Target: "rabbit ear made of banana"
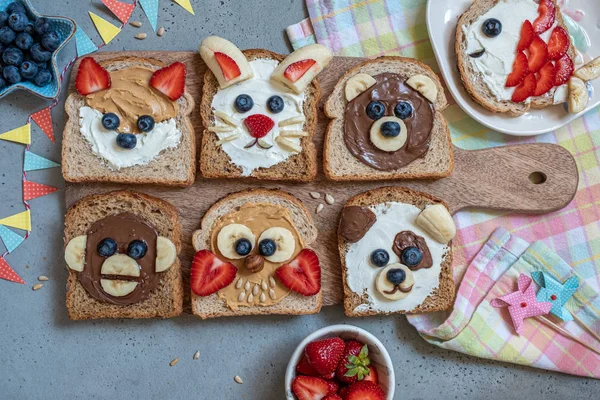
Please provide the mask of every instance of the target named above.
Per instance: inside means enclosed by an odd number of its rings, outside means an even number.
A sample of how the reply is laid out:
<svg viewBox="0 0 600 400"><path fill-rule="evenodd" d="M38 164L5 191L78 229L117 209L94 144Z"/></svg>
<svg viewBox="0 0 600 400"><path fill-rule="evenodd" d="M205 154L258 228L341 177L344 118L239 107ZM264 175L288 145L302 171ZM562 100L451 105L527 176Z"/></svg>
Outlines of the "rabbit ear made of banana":
<svg viewBox="0 0 600 400"><path fill-rule="evenodd" d="M217 79L221 90L236 83L249 79L253 77L253 71L247 59L240 49L233 43L223 38L216 36L209 36L203 40L199 47L199 53L209 69L213 72Z"/></svg>
<svg viewBox="0 0 600 400"><path fill-rule="evenodd" d="M271 80L281 83L297 93L302 93L312 81L325 67L331 60L333 56L330 50L324 46L319 44L311 44L295 51L286 57L277 67L271 75Z"/></svg>

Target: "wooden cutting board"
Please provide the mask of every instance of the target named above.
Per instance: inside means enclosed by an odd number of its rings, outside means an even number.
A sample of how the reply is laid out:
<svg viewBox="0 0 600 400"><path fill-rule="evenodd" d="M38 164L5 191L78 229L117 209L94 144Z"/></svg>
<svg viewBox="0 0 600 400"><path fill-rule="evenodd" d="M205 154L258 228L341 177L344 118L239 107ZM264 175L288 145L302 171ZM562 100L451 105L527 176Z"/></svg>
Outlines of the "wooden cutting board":
<svg viewBox="0 0 600 400"><path fill-rule="evenodd" d="M183 268L188 270L193 256L191 237L205 211L217 200L229 193L252 187L280 188L291 193L303 201L312 212L319 231L318 239L312 246L319 256L323 270L322 280L325 305L339 304L342 299L342 289L336 232L338 220L343 204L349 197L370 189L386 185L405 186L430 193L445 200L449 205L452 213L465 208L495 209L524 213L546 213L565 207L574 197L578 182L578 172L574 159L568 151L557 145L537 143L471 151L455 148L455 170L452 176L435 181L406 181L339 183L329 181L324 177L321 166L316 180L307 184L289 183L270 183L253 180L233 179L210 180L198 177L194 185L188 188L171 188L144 185L139 186L112 184L67 184L66 193L67 208L85 195L119 189L132 189L150 194L171 202L179 209L184 235L184 248L181 256ZM197 52L123 52L107 53L101 52L94 55L97 60L126 56L137 57L151 57L167 62L182 61L188 66L187 89L196 100L196 107L191 116L198 139L203 129L198 108L201 99L203 75L206 67ZM328 121L322 111L322 105L337 81L347 70L364 60L357 58L335 57L329 65L319 76L323 97L319 111L319 121L314 139L319 156L319 166L322 165L321 153L325 129ZM317 205L325 202L323 198L325 193L332 195L336 202L332 205L325 204L323 211L315 213ZM321 192L321 199L312 199L308 194L313 191ZM74 90L75 73L71 73L69 91ZM78 71L78 60L71 71Z"/></svg>

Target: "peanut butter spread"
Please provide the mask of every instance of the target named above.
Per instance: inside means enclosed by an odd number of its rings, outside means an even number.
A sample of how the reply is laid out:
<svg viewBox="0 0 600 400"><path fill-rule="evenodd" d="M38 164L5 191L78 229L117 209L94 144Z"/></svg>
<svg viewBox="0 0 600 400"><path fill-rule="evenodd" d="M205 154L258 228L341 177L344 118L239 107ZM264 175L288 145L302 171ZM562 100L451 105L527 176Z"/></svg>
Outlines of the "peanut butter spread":
<svg viewBox="0 0 600 400"><path fill-rule="evenodd" d="M157 90L150 86L150 80L154 71L143 67L132 67L109 72L111 80L111 88L87 95L86 100L88 106L104 113L112 112L118 115L120 119L120 124L117 132L138 133L137 122L138 118L143 115L151 115L157 123L176 117L178 113L178 104Z"/></svg>
<svg viewBox="0 0 600 400"><path fill-rule="evenodd" d="M211 250L222 260L232 262L238 269L237 276L231 284L218 292L219 298L225 301L228 307L234 310L241 306L270 306L278 303L290 293L290 289L280 283L275 276L276 269L294 259L305 245L294 224L291 216L287 208L267 203L246 203L231 213L223 216L214 224L211 233ZM291 258L280 263L273 263L265 259L263 268L259 272L253 273L246 268L244 263L246 257L234 260L224 257L217 246L217 237L220 230L225 226L233 223L242 224L249 228L255 236L256 240L249 255L258 254L258 241L261 234L270 227L281 227L291 231L295 241L295 248Z"/></svg>

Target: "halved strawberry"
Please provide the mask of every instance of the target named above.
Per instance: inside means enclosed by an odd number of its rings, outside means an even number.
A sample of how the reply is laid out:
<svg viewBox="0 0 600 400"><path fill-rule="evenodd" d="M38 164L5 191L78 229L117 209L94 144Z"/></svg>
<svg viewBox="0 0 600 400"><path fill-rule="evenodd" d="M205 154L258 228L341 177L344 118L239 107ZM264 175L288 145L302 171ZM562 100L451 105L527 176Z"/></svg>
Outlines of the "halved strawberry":
<svg viewBox="0 0 600 400"><path fill-rule="evenodd" d="M100 91L111 87L111 81L109 73L91 57L85 57L81 62L76 77L76 90L82 95L86 95Z"/></svg>
<svg viewBox="0 0 600 400"><path fill-rule="evenodd" d="M372 382L376 384L378 383L378 375L375 368L371 365L369 367L369 373L364 379L364 381L367 381Z"/></svg>
<svg viewBox="0 0 600 400"><path fill-rule="evenodd" d="M541 69L538 74L536 85L534 92L534 96L540 96L546 93L554 86L555 78L555 69L554 65L550 60Z"/></svg>
<svg viewBox="0 0 600 400"><path fill-rule="evenodd" d="M330 394L328 395L321 400L344 400L337 394Z"/></svg>
<svg viewBox="0 0 600 400"><path fill-rule="evenodd" d="M513 93L511 100L514 102L521 102L525 100L534 94L535 89L537 80L536 81L535 73L531 72L524 78L522 83L517 87Z"/></svg>
<svg viewBox="0 0 600 400"><path fill-rule="evenodd" d="M275 273L279 280L287 287L292 290L305 296L311 296L317 294L321 288L321 270L318 258L315 252L309 249L303 249L293 261L278 268Z"/></svg>
<svg viewBox="0 0 600 400"><path fill-rule="evenodd" d="M534 32L532 24L529 20L525 20L521 28L520 35L520 39L517 47L517 51L523 51L529 47L534 37Z"/></svg>
<svg viewBox="0 0 600 400"><path fill-rule="evenodd" d="M351 340L346 342L344 350L335 372L338 380L345 383L353 383L365 379L365 377L369 372L369 368L370 360L368 356L368 346L355 340Z"/></svg>
<svg viewBox="0 0 600 400"><path fill-rule="evenodd" d="M562 57L556 61L556 72L554 85L559 86L565 83L570 79L573 74L574 70L574 65L572 59L566 54Z"/></svg>
<svg viewBox="0 0 600 400"><path fill-rule="evenodd" d="M540 70L546 63L548 59L548 49L547 45L539 36L535 36L529 48L530 54L528 60L528 67L530 72L536 72Z"/></svg>
<svg viewBox="0 0 600 400"><path fill-rule="evenodd" d="M299 400L322 400L328 393L329 388L327 382L321 378L305 376L297 376L292 383L292 390Z"/></svg>
<svg viewBox="0 0 600 400"><path fill-rule="evenodd" d="M349 386L344 386L339 389L338 395L344 400L346 399L346 396L349 389Z"/></svg>
<svg viewBox="0 0 600 400"><path fill-rule="evenodd" d="M328 385L328 394L337 394L338 390L339 390L339 385L336 381L332 380L326 380L326 381Z"/></svg>
<svg viewBox="0 0 600 400"><path fill-rule="evenodd" d="M541 34L550 28L554 24L555 18L555 6L552 0L539 0L538 11L539 15L533 23L534 32L537 34Z"/></svg>
<svg viewBox="0 0 600 400"><path fill-rule="evenodd" d="M327 375L335 370L340 360L345 347L344 341L338 337L333 337L314 341L308 344L305 349L305 353L308 360L312 367L321 375Z"/></svg>
<svg viewBox="0 0 600 400"><path fill-rule="evenodd" d="M265 115L261 114L254 114L244 119L244 123L250 135L251 136L257 139L266 136L274 126L274 121L269 117Z"/></svg>
<svg viewBox="0 0 600 400"><path fill-rule="evenodd" d="M292 82L295 82L303 76L316 62L315 60L311 59L306 59L304 60L298 61L289 65L284 72L285 77Z"/></svg>
<svg viewBox="0 0 600 400"><path fill-rule="evenodd" d="M552 32L548 44L548 55L549 59L554 60L558 60L566 54L570 44L570 39L569 35L563 27L557 26Z"/></svg>
<svg viewBox="0 0 600 400"><path fill-rule="evenodd" d="M174 101L180 98L183 94L185 89L186 69L186 65L180 62L176 62L154 72L150 81L150 85Z"/></svg>
<svg viewBox="0 0 600 400"><path fill-rule="evenodd" d="M303 354L298 363L296 367L296 372L303 375L314 376L318 376L319 374L314 369L308 361L308 360L305 354Z"/></svg>
<svg viewBox="0 0 600 400"><path fill-rule="evenodd" d="M234 279L238 269L231 263L222 261L214 254L207 250L200 250L195 255L192 264L190 275L190 286L193 292L199 296L207 296L229 285Z"/></svg>
<svg viewBox="0 0 600 400"><path fill-rule="evenodd" d="M504 87L512 87L516 86L520 84L529 71L528 62L527 56L522 51L518 51L514 63L513 61L512 72L508 76Z"/></svg>
<svg viewBox="0 0 600 400"><path fill-rule="evenodd" d="M371 382L360 381L350 385L347 393L344 400L385 400L385 393L378 385Z"/></svg>
<svg viewBox="0 0 600 400"><path fill-rule="evenodd" d="M214 55L220 67L224 77L226 81L231 80L241 75L241 72L239 67L233 59L226 54L219 52L215 52Z"/></svg>

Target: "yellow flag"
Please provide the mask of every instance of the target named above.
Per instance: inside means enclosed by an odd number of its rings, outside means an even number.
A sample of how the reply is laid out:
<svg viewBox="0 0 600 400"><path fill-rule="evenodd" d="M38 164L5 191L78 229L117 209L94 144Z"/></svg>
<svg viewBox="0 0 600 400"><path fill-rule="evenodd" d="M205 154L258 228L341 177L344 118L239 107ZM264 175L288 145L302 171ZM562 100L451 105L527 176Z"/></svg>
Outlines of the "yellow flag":
<svg viewBox="0 0 600 400"><path fill-rule="evenodd" d="M102 38L106 45L119 34L121 30L116 26L107 21L99 16L91 12L88 12L95 26Z"/></svg>
<svg viewBox="0 0 600 400"><path fill-rule="evenodd" d="M186 10L193 15L195 15L194 11L190 2L190 0L174 0L174 1Z"/></svg>
<svg viewBox="0 0 600 400"><path fill-rule="evenodd" d="M30 123L27 124L20 127L4 133L0 135L0 140L4 140L16 142L24 144L31 144L31 134Z"/></svg>
<svg viewBox="0 0 600 400"><path fill-rule="evenodd" d="M8 226L28 231L31 231L31 225L30 210L25 211L5 218L0 219L0 225Z"/></svg>

